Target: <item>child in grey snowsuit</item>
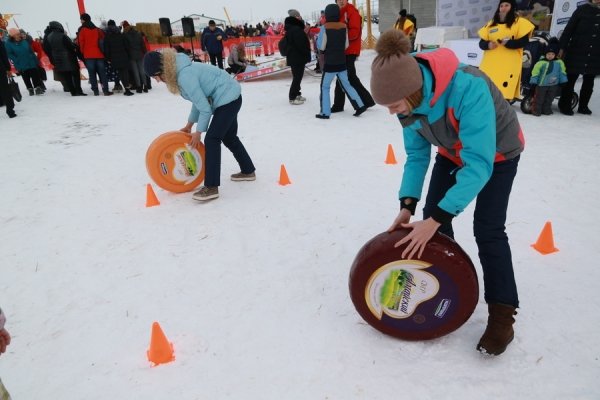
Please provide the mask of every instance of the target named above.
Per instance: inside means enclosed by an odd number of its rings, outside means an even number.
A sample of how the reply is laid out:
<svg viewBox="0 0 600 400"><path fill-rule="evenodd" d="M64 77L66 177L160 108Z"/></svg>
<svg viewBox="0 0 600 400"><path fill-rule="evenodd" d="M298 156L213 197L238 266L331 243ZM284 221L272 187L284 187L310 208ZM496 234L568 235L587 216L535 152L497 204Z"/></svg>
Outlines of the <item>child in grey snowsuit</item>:
<svg viewBox="0 0 600 400"><path fill-rule="evenodd" d="M531 90L535 92L532 114L536 116L553 114L551 107L554 98L559 94L560 86L567 82L566 67L562 60L556 58L558 51L558 43L550 43L546 51L545 57L540 59L534 66L530 80Z"/></svg>
<svg viewBox="0 0 600 400"><path fill-rule="evenodd" d="M346 25L340 21L340 8L335 4L328 4L325 10L326 23L322 25L317 40L317 46L319 50L324 52L324 64L322 67L322 75L320 99L321 107L321 112L314 117L324 119L329 119L331 113L330 90L332 81L336 77L341 84L343 89L348 95L353 107L356 111L353 116L358 116L363 113L367 109L359 95L348 79L345 50L349 45L348 35Z"/></svg>

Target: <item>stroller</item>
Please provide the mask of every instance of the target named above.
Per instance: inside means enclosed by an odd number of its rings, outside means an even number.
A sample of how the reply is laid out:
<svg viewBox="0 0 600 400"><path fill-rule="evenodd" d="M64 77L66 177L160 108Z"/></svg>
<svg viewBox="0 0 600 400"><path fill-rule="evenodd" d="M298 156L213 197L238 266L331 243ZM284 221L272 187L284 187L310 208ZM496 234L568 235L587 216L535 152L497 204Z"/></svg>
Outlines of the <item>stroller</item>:
<svg viewBox="0 0 600 400"><path fill-rule="evenodd" d="M522 112L526 114L531 114L533 107L533 101L535 93L532 90L529 82L532 74L535 63L544 55L551 38L548 32L535 32L524 49L522 61L521 86L521 102L520 107ZM571 100L571 108L575 109L579 101L579 97L577 93L573 93L573 96Z"/></svg>

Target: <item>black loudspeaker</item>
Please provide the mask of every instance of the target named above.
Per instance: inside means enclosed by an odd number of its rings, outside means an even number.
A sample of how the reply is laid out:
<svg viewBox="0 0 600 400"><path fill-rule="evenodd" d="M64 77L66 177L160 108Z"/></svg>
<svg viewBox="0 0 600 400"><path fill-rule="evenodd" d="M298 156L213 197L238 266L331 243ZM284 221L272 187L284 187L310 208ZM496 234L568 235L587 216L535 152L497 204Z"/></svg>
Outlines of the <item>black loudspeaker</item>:
<svg viewBox="0 0 600 400"><path fill-rule="evenodd" d="M193 22L193 18L185 17L181 19L184 36L185 37L194 37L195 35L195 31Z"/></svg>
<svg viewBox="0 0 600 400"><path fill-rule="evenodd" d="M169 37L173 35L170 20L169 18L159 18L159 20L161 31L161 35L164 36Z"/></svg>

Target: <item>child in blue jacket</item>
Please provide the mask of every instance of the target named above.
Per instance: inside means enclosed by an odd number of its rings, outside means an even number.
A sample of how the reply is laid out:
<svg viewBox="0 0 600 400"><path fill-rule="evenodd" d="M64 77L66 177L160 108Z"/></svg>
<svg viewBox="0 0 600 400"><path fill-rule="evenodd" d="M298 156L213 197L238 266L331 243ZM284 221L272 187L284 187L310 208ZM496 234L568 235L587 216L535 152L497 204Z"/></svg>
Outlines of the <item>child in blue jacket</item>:
<svg viewBox="0 0 600 400"><path fill-rule="evenodd" d="M531 90L535 90L535 96L533 102L533 107L532 114L536 116L553 114L551 107L554 98L559 94L560 86L568 81L565 65L562 60L556 58L559 50L559 46L558 42L551 42L548 47L545 54L545 58L541 58L534 66L530 80Z"/></svg>
<svg viewBox="0 0 600 400"><path fill-rule="evenodd" d="M317 40L317 48L324 53L324 64L322 68L322 73L320 100L321 110L319 114L316 114L316 118L323 119L329 119L331 112L330 89L332 81L336 77L349 97L352 105L355 110L354 116L359 116L367 109L359 95L348 79L345 51L349 47L349 42L346 25L340 21L340 9L337 4L328 4L325 10L326 23L321 26Z"/></svg>
<svg viewBox="0 0 600 400"><path fill-rule="evenodd" d="M241 85L225 71L214 66L190 61L189 57L172 49L163 49L162 52L153 51L146 54L144 60L144 69L147 75L154 78L158 82L164 82L171 93L180 95L185 99L192 102L192 107L185 127L179 130L191 134L191 145L194 146L201 141L201 133L206 132L204 145L206 152L204 186L192 196L194 200L203 201L219 198L221 158L221 142L234 154L242 172L231 175L232 181L255 181L255 168L251 159L239 138L237 117L242 104ZM196 124L196 132L190 133L194 124Z"/></svg>
<svg viewBox="0 0 600 400"><path fill-rule="evenodd" d="M497 355L505 351L514 336L513 326L515 310L519 304L510 248L505 230L506 215L511 189L524 143L522 132L515 112L489 77L476 68L460 63L452 51L444 48L415 55L409 54L410 41L402 31L390 30L380 36L376 46L377 55L372 64L371 93L376 102L388 108L390 112L397 115L403 128L404 146L407 155L399 194L400 212L389 229L410 228L411 232L395 245L408 244L401 257L409 259L420 257L428 241L438 231L453 237L452 220L476 199L473 226L484 276L485 300L488 304L488 325L476 348L483 353ZM409 222L420 198L430 160L432 145L438 147L421 221Z"/></svg>

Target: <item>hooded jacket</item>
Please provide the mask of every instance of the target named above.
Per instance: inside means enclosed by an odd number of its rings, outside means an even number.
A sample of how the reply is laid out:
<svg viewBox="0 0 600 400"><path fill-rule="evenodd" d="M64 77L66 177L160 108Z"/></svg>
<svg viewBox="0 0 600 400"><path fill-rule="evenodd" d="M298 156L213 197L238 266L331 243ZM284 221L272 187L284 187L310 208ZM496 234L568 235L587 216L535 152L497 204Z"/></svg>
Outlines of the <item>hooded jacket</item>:
<svg viewBox="0 0 600 400"><path fill-rule="evenodd" d="M91 22L85 22L82 26L78 33L77 38L79 47L84 59L104 59L104 55L100 47L104 37L104 32L98 28Z"/></svg>
<svg viewBox="0 0 600 400"><path fill-rule="evenodd" d="M286 57L287 65L304 65L310 61L311 57L311 53L309 40L304 30L304 23L300 20L294 17L287 17L285 20L285 36L288 42L288 53Z"/></svg>
<svg viewBox="0 0 600 400"><path fill-rule="evenodd" d="M193 62L185 54L177 53L171 49L164 49L163 54L163 61L165 81L170 92L176 94L180 94L183 98L192 102L192 107L187 121L197 123L196 131L205 133L208 128L211 117L216 109L237 100L241 94L241 86L236 80L231 78L227 72L211 65Z"/></svg>
<svg viewBox="0 0 600 400"><path fill-rule="evenodd" d="M65 33L62 24L56 21L50 21L48 28L48 33L45 37L43 43L44 50L53 66L55 71L60 72L79 71L79 66L77 58L77 47Z"/></svg>
<svg viewBox="0 0 600 400"><path fill-rule="evenodd" d="M524 138L515 112L491 80L477 68L460 63L452 51L448 49L440 49L432 52L418 53L416 57L423 76L423 102L415 108L410 116L398 116L403 127L404 143L407 155L399 196L420 199L426 173L429 165L432 145L437 146L439 154L449 159L457 165L456 184L449 189L437 206L450 217L460 214L477 195L492 175L494 162L511 159L519 155L524 149Z"/></svg>
<svg viewBox="0 0 600 400"><path fill-rule="evenodd" d="M347 69L346 65L345 52L349 45L347 30L345 24L339 21L339 6L332 4L327 6L325 11L326 17L326 22L321 28L317 40L317 45L318 49L324 52L324 61L323 72L339 72Z"/></svg>

